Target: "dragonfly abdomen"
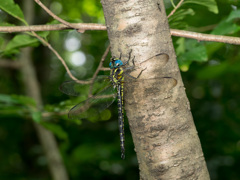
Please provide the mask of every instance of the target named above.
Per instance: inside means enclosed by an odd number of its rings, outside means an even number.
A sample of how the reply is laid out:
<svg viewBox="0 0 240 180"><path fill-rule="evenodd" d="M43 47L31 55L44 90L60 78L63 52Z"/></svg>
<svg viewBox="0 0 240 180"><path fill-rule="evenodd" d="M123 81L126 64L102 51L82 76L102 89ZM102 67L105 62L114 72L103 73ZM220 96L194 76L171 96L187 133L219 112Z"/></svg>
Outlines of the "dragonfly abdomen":
<svg viewBox="0 0 240 180"><path fill-rule="evenodd" d="M118 120L119 126L120 140L121 154L121 158L124 159L125 157L125 149L124 145L125 141L124 126L124 119L123 110L124 112L123 107L123 83L121 83L119 82L117 86L117 91L118 107Z"/></svg>

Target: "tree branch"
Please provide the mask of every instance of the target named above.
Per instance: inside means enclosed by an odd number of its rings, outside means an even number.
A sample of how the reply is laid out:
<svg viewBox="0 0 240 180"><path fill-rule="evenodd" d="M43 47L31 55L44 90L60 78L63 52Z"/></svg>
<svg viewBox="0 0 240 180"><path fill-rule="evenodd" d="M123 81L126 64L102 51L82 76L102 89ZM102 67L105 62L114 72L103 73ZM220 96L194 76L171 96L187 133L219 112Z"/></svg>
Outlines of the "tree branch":
<svg viewBox="0 0 240 180"><path fill-rule="evenodd" d="M21 64L17 61L7 60L0 60L0 67L7 68L17 69L20 68Z"/></svg>
<svg viewBox="0 0 240 180"><path fill-rule="evenodd" d="M176 10L180 7L184 0L182 0L177 4L178 5L174 7L174 8L171 12L167 17L168 18L174 14Z"/></svg>
<svg viewBox="0 0 240 180"><path fill-rule="evenodd" d="M239 37L235 37L227 36L217 35L207 34L199 33L188 31L181 30L171 29L171 34L174 36L189 38L198 40L199 41L211 41L216 42L227 43L231 44L240 45L240 39Z"/></svg>
<svg viewBox="0 0 240 180"><path fill-rule="evenodd" d="M92 78L94 80L97 76L98 72L100 71L103 66L102 67L104 60L105 60L108 53L110 49L110 44L105 51L102 57L100 63L99 61L99 65L94 74ZM109 67L108 70L110 70Z"/></svg>
<svg viewBox="0 0 240 180"><path fill-rule="evenodd" d="M61 23L71 28L74 28L74 26L70 23L64 20L57 16L51 11L50 12L50 8L49 10L40 0L35 0L35 2L45 10L48 14Z"/></svg>
<svg viewBox="0 0 240 180"><path fill-rule="evenodd" d="M240 38L238 37L224 36L220 35L216 35L200 33L189 31L173 29L171 29L171 35L174 36L189 38L198 40L199 41L209 41L227 43L231 44L240 45ZM1 26L0 28L0 32L4 32L8 33L17 32L36 31L52 31L57 30L74 29L62 24L57 24L53 25L43 25L23 26ZM100 24L86 23L70 23L75 27L73 28L78 29L82 31L89 30L107 30L106 26Z"/></svg>
<svg viewBox="0 0 240 180"><path fill-rule="evenodd" d="M67 66L65 62L58 52L50 45L52 44L50 44L42 38L39 36L34 32L32 32L35 37L37 38L46 46L54 53L61 62L66 70L71 79L75 80L76 82L84 84L89 84L85 81L78 80L74 75L73 77L73 75Z"/></svg>
<svg viewBox="0 0 240 180"><path fill-rule="evenodd" d="M38 123L32 121L38 135L40 141L45 153L47 160L49 169L52 176L51 179L56 180L68 180L69 178L60 153L57 144L57 142L52 132L46 129ZM43 111L43 101L41 95L40 88L37 77L35 69L33 64L32 55L33 48L31 47L21 48L20 58L19 56L19 62L21 63L20 70L23 76L23 83L25 87L26 94L36 100L37 107L37 111ZM34 4L32 0L24 0L23 5L23 11L26 17L26 21L29 23L33 23L34 12L34 8L33 4Z"/></svg>
<svg viewBox="0 0 240 180"><path fill-rule="evenodd" d="M100 24L88 23L71 23L74 28L72 28L66 25L62 24L44 25L40 25L22 26L0 26L0 32L12 33L15 32L23 32L40 31L53 31L60 30L73 29L88 30L106 30L106 26Z"/></svg>
<svg viewBox="0 0 240 180"><path fill-rule="evenodd" d="M99 63L98 67L95 72L92 78L92 83L96 78L98 73L101 69L104 61L105 60L108 53L110 49L110 44L106 49L102 57L100 62ZM90 97L92 94L93 85L91 85L89 91L88 96Z"/></svg>

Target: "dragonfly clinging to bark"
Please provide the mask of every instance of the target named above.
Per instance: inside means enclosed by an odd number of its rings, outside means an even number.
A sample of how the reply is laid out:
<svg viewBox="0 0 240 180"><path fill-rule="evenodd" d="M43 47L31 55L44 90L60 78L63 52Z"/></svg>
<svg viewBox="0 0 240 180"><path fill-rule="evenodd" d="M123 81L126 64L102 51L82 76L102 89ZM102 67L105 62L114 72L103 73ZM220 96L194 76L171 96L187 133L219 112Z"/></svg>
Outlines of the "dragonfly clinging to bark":
<svg viewBox="0 0 240 180"><path fill-rule="evenodd" d="M135 66L134 61L134 56L132 59L133 66L127 68L126 66L131 59L131 53L130 51L128 60L124 64L121 59L121 54L119 58L112 57L110 61L109 66L111 70L110 76L99 76L93 80L91 84L80 84L75 81L66 81L60 86L60 90L64 93L68 95L75 96L81 96L80 91L88 86L93 92L97 92L96 95L90 97L86 100L78 104L71 108L67 116L72 119L83 119L96 117L98 113L102 112L105 109L111 105L114 101L117 96L118 104L118 121L120 137L121 157L123 160L125 157L125 149L124 144L125 140L124 131L124 120L123 99L124 93L123 89L126 82L124 79L124 75L127 75L132 78L135 79L139 77L141 73L136 77L132 77L129 73L133 70ZM98 88L102 83L102 88ZM94 107L94 111L92 108L89 107ZM116 92L117 89L117 94Z"/></svg>

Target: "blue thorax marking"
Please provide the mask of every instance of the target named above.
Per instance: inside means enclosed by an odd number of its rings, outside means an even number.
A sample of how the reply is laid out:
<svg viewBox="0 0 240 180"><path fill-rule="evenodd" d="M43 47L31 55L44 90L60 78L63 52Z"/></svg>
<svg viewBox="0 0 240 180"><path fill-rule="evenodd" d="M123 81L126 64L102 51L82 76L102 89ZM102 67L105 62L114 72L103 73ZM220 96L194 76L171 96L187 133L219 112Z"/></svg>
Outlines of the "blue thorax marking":
<svg viewBox="0 0 240 180"><path fill-rule="evenodd" d="M113 69L114 67L114 69L119 67L123 65L123 62L119 59L112 59L112 60L109 64L110 69Z"/></svg>

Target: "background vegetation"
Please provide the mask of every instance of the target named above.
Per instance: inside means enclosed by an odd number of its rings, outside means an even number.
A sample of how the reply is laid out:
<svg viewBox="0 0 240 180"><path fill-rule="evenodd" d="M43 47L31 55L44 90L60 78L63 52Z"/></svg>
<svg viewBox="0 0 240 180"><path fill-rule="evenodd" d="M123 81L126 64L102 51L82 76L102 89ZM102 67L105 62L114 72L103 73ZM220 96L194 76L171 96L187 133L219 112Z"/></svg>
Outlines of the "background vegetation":
<svg viewBox="0 0 240 180"><path fill-rule="evenodd" d="M0 61L18 62L20 48L28 46L34 46L33 59L41 89L42 96L44 103L44 110L41 117L36 108L35 102L31 98L24 96L24 88L21 74L17 68L11 68L0 65L0 179L17 180L44 180L51 179L47 166L47 162L31 121L40 123L50 130L56 135L61 153L71 179L139 179L137 162L131 135L126 122L126 160L120 160L120 154L119 139L117 123L117 106L116 102L109 108L111 115L107 118L103 118L96 122L84 121L71 121L61 113L67 110L72 104L76 104L80 99L70 97L63 94L58 90L59 85L66 80L70 79L62 65L55 55L34 38L22 33L0 33ZM178 37L172 37L186 90L207 163L212 180L240 180L240 84L239 80L240 72L240 55L239 46L228 44L212 42L199 42L195 40ZM240 33L240 2L236 0L185 0L181 7L169 18L170 28L182 29L211 34L228 35L238 37ZM102 55L109 44L106 31L87 31L81 34L73 30L64 30L62 31L42 32L37 34L47 38L50 43L65 59L72 73L80 79L87 79L93 74L97 67ZM42 2L60 17L70 22L97 23L105 24L100 2L92 0L54 0ZM0 26L23 25L22 22L13 17L4 7L3 2L0 2ZM39 6L35 4L34 24L57 23L43 11ZM173 8L173 3L179 3L165 0L167 15ZM83 64L76 64L75 55ZM15 1L21 7L24 1ZM101 75L109 72L100 72ZM105 68L109 62L105 62ZM109 53L107 59L111 58Z"/></svg>

